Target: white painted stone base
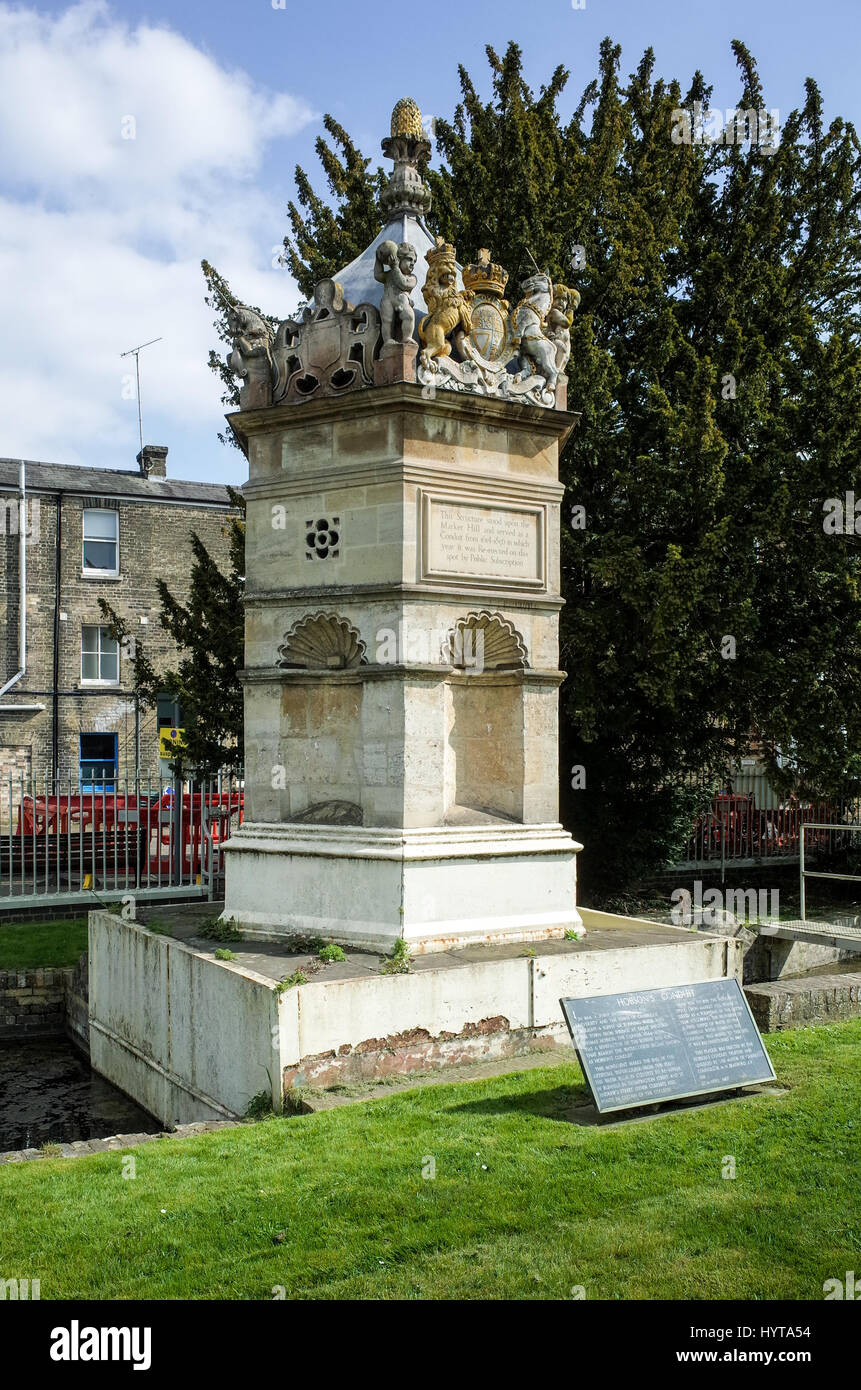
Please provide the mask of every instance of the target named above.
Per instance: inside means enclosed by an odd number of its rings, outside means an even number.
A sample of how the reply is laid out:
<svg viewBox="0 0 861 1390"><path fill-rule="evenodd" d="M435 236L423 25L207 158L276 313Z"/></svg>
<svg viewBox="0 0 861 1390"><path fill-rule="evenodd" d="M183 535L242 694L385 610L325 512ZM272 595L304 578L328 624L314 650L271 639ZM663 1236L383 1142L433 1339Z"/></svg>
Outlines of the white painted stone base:
<svg viewBox="0 0 861 1390"><path fill-rule="evenodd" d="M305 983L281 990L278 979L313 957L274 956L263 975L243 962L265 963L265 955L236 942L232 961L216 960L212 941L197 947L100 910L89 913L89 1023L92 1066L166 1124L241 1117L264 1091L278 1110L292 1089L347 1085L569 1045L559 999L680 985L742 974L742 942L583 909L589 936L582 942L549 942L527 955L515 948L490 946L417 959L409 974L383 974L379 958L356 956L309 974ZM181 924L185 909L177 908L174 919Z"/></svg>
<svg viewBox="0 0 861 1390"><path fill-rule="evenodd" d="M416 954L497 941L526 942L565 937L566 932L584 933L576 905L575 855L581 848L560 825L498 825L395 830L246 822L226 845L226 900L223 918L241 922L244 936L267 939L296 936L317 936L365 949L390 951L396 938L404 937Z"/></svg>

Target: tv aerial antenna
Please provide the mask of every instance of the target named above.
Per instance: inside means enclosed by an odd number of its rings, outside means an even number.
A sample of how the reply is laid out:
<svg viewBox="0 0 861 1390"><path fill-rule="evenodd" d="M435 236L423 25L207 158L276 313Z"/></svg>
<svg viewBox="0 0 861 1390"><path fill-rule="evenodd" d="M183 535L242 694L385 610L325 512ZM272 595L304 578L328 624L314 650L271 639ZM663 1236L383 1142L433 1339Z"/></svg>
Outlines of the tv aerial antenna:
<svg viewBox="0 0 861 1390"><path fill-rule="evenodd" d="M139 357L142 350L146 347L164 339L159 337L120 354L121 357L126 357L133 354L135 358L136 384L136 390L138 411L139 427L140 449L143 450L142 416L141 403L140 374Z"/></svg>

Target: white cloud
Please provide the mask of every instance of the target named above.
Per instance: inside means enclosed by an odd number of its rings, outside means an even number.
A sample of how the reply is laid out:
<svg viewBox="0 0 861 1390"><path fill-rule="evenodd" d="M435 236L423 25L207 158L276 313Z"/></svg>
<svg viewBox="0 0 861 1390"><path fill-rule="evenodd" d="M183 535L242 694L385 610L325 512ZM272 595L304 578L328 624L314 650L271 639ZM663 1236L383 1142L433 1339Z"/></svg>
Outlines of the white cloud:
<svg viewBox="0 0 861 1390"><path fill-rule="evenodd" d="M265 92L241 71L228 71L176 32L142 23L132 29L101 3L84 3L55 18L0 3L0 149L0 308L7 328L0 341L3 418L0 454L64 461L95 461L128 467L130 403L122 398L122 375L134 365L118 353L149 338L164 337L146 356L144 401L184 431L198 423L215 428L220 415L218 384L204 365L214 339L199 263L204 256L218 266L240 295L277 313L290 311L298 296L287 274L270 270L271 248L283 235L283 203L256 183L268 143L290 138L313 117L309 107L289 94ZM107 456L114 447L123 451L114 461Z"/></svg>

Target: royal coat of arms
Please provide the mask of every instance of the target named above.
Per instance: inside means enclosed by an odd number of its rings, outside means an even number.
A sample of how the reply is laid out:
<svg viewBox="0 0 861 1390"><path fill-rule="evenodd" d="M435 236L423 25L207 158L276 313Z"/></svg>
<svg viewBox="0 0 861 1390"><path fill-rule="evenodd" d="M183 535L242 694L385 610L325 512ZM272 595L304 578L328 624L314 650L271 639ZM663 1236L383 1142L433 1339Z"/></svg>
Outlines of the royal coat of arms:
<svg viewBox="0 0 861 1390"><path fill-rule="evenodd" d="M570 303L577 292L553 284L549 276L540 273L523 283L523 294L513 312L504 296L509 274L492 260L488 249L482 247L474 263L463 267L463 290L457 290L455 248L438 237L438 246L427 253L429 270L424 296L432 312L418 324L418 337L425 347L418 362L417 379L426 392L444 389L502 398L521 398L550 407L556 403L557 384L570 354Z"/></svg>
<svg viewBox="0 0 861 1390"><path fill-rule="evenodd" d="M512 355L509 328L508 301L503 298L509 274L502 267L491 262L490 252L482 247L475 263L464 267L463 274L464 287L473 295L471 310L471 329L459 345L464 357L495 372L503 369Z"/></svg>

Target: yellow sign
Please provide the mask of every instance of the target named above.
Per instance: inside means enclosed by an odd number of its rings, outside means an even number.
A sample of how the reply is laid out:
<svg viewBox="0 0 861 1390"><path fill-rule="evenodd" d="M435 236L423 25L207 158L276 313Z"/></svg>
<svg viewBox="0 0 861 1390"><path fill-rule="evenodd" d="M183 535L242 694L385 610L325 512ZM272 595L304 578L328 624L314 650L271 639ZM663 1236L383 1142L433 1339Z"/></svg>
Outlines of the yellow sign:
<svg viewBox="0 0 861 1390"><path fill-rule="evenodd" d="M159 756L163 759L172 760L176 758L178 753L184 746L184 730L180 728L170 728L166 727L159 730Z"/></svg>

